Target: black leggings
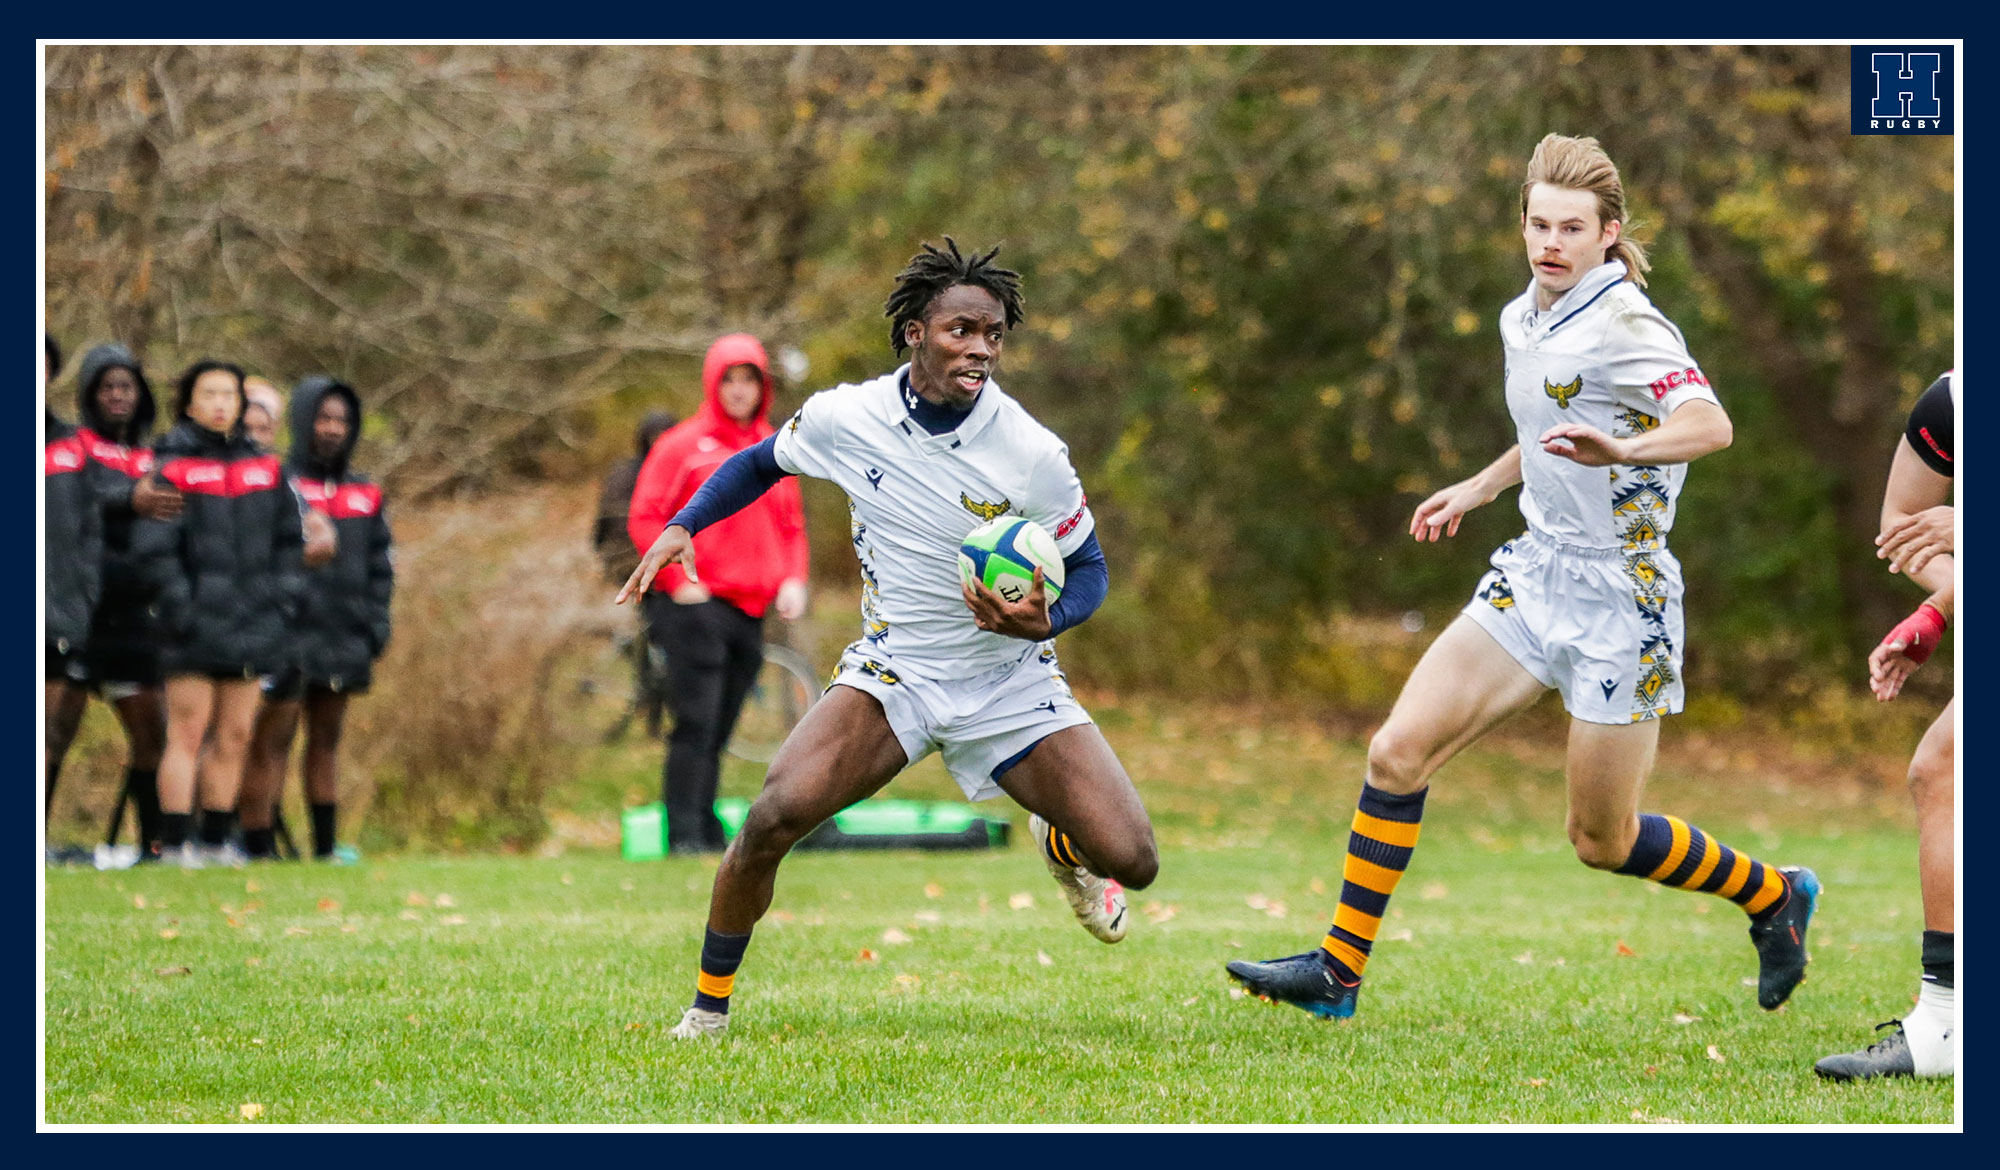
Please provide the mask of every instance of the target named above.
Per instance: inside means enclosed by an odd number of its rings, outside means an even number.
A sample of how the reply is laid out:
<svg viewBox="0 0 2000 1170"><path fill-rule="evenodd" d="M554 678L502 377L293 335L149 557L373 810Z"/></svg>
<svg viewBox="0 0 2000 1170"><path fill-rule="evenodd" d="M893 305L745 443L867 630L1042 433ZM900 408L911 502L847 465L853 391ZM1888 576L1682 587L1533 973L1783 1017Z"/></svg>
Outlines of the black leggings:
<svg viewBox="0 0 2000 1170"><path fill-rule="evenodd" d="M713 809L719 783L720 757L762 664L763 622L716 598L696 605L678 605L662 594L648 594L649 635L667 656L669 702L675 721L663 770L662 798L668 812L669 850L720 849L725 844L722 826Z"/></svg>

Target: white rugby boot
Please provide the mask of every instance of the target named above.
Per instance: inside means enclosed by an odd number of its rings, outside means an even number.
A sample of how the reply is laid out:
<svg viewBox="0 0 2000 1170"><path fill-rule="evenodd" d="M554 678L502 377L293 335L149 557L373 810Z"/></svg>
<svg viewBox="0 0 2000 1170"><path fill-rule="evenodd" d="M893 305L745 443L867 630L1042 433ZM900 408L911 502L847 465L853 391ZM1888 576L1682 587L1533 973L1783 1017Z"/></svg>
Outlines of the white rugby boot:
<svg viewBox="0 0 2000 1170"><path fill-rule="evenodd" d="M705 1038L720 1038L728 1026L728 1014L692 1007L685 1011L679 1023L668 1033L670 1037L679 1040L691 1040Z"/></svg>
<svg viewBox="0 0 2000 1170"><path fill-rule="evenodd" d="M1084 867L1066 865L1051 854L1048 843L1051 825L1038 815L1031 814L1030 831L1035 847L1063 892L1073 912L1086 931L1106 944L1119 942L1125 935L1127 924L1127 900L1122 884L1113 879L1097 876Z"/></svg>

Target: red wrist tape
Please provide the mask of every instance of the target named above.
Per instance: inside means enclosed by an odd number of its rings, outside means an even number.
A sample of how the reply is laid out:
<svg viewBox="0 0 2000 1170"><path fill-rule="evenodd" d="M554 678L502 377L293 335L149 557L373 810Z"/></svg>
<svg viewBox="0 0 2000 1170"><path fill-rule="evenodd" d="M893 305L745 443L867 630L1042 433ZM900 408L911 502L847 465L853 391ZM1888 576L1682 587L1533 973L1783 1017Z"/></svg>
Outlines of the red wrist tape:
<svg viewBox="0 0 2000 1170"><path fill-rule="evenodd" d="M1947 621L1938 609L1927 602L1891 630L1883 640L1884 644L1899 642L1905 644L1901 654L1918 664L1925 663L1940 643Z"/></svg>

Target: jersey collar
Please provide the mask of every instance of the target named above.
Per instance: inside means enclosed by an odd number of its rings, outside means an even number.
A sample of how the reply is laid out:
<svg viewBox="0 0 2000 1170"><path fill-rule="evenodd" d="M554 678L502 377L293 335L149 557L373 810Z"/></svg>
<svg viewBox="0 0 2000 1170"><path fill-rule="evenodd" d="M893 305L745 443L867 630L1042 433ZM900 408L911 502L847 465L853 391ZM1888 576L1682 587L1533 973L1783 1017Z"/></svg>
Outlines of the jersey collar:
<svg viewBox="0 0 2000 1170"><path fill-rule="evenodd" d="M888 386L893 402L890 414L890 422L909 436L928 455L956 449L976 439L998 414L1003 394L997 384L989 377L966 419L955 430L938 435L931 435L911 417L903 388L910 366L907 362L888 377Z"/></svg>
<svg viewBox="0 0 2000 1170"><path fill-rule="evenodd" d="M1535 284L1531 278L1527 291L1523 325L1530 332L1551 332L1624 280L1627 270L1623 261L1611 260L1586 273L1545 312L1535 310Z"/></svg>

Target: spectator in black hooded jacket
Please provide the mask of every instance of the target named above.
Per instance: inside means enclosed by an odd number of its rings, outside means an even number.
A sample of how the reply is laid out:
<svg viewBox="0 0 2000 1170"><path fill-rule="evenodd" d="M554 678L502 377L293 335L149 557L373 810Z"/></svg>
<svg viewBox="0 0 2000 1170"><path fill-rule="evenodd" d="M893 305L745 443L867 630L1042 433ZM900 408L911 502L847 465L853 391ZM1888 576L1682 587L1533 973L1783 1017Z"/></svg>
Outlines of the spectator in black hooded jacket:
<svg viewBox="0 0 2000 1170"><path fill-rule="evenodd" d="M292 446L286 472L313 512L330 520L336 531L333 560L306 573L304 600L295 624L290 665L264 680L265 703L258 716L240 809L246 848L252 857L272 854L272 820L302 708L307 726L303 773L311 813L314 857L331 860L336 851L337 753L348 698L369 688L373 665L388 645L393 584L392 539L379 487L349 467L361 427L361 403L354 388L327 376L302 379L293 392L290 405Z"/></svg>
<svg viewBox="0 0 2000 1170"><path fill-rule="evenodd" d="M45 335L45 594L45 821L49 812L60 768L81 713L82 692L68 683L71 662L80 663L101 589L102 557L102 519L97 497L89 481L87 447L77 428L58 418L48 404L47 392L61 366L60 350L52 336ZM67 705L73 711L65 733L62 720ZM73 689L77 698L68 704L64 701Z"/></svg>
<svg viewBox="0 0 2000 1170"><path fill-rule="evenodd" d="M122 345L93 346L83 357L78 374L78 436L87 457L86 473L101 510L102 545L101 594L91 618L92 635L82 654L68 663L68 681L52 717L50 763L58 768L80 725L91 691L113 706L129 745L123 784L137 811L142 852L157 840L160 828L157 773L165 740L165 708L150 594L140 577L130 551L132 528L140 515L168 521L179 514L181 499L176 489L149 476L153 456L147 446L156 413L154 396L139 361Z"/></svg>
<svg viewBox="0 0 2000 1170"><path fill-rule="evenodd" d="M133 552L157 598L168 713L167 744L159 775L163 816L161 855L188 865L225 859L248 745L260 698L258 679L284 665L289 629L298 608L302 585L302 535L298 503L275 456L260 453L243 433L244 373L234 365L206 360L192 366L179 380L175 426L155 445L156 475L178 487L184 500L181 516L171 521L140 518L133 534ZM198 757L203 850L194 850L187 840L196 798ZM212 725L214 734L206 754L200 750Z"/></svg>

